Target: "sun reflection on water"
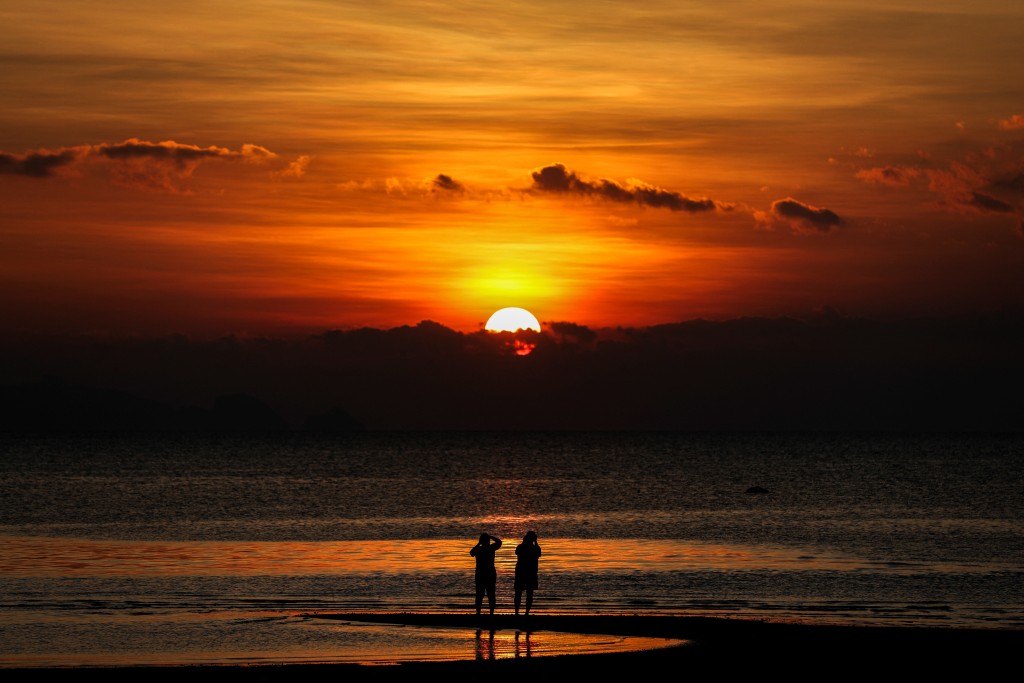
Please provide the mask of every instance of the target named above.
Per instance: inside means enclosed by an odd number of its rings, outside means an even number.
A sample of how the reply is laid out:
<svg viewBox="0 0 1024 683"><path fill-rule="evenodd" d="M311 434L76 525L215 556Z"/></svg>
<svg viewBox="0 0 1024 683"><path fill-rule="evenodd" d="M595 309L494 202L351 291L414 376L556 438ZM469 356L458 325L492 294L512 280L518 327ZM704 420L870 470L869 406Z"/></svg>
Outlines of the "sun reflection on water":
<svg viewBox="0 0 1024 683"><path fill-rule="evenodd" d="M189 542L104 540L42 537L8 537L3 540L5 551L0 560L0 576L64 577L109 576L257 576L345 574L425 574L463 572L470 566L468 553L476 539L329 541L211 541ZM543 571L547 574L586 572L594 573L631 571L662 572L715 569L726 570L761 569L852 569L868 563L851 556L810 554L804 549L775 546L737 546L669 540L541 538ZM504 547L495 555L499 571L512 572L515 561L514 547L519 538L506 538Z"/></svg>

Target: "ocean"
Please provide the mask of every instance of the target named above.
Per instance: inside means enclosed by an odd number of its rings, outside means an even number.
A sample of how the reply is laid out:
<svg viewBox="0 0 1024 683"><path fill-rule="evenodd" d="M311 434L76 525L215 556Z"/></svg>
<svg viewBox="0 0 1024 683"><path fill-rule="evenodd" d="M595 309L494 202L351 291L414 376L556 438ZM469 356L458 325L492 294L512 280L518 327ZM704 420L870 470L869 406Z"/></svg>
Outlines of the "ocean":
<svg viewBox="0 0 1024 683"><path fill-rule="evenodd" d="M498 554L498 613L511 613L514 548L528 530L536 530L542 550L535 614L652 614L845 624L1020 629L1024 619L1024 434L754 434L498 432L356 433L335 435L6 435L0 443L0 667L319 662L389 662L488 656L519 656L523 646L518 633L491 638L440 629L410 629L314 618L328 612L473 612L473 561L468 552L484 530L504 540ZM530 645L536 655L623 646L620 641L543 635Z"/></svg>

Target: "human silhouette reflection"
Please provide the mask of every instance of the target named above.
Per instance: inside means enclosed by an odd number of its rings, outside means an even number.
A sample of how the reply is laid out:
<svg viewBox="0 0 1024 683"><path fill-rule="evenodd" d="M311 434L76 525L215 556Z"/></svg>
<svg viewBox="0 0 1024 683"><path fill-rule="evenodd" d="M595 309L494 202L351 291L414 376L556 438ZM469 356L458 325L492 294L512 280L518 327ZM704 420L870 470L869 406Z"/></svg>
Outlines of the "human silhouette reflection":
<svg viewBox="0 0 1024 683"><path fill-rule="evenodd" d="M476 655L476 660L492 660L496 658L495 649L495 630L490 630L486 641L483 637L483 633L482 629L477 629L475 633Z"/></svg>
<svg viewBox="0 0 1024 683"><path fill-rule="evenodd" d="M488 598L490 615L494 614L496 599L496 582L495 553L502 545L501 539L482 532L477 543L470 551L470 555L476 559L475 578L475 606L477 615L481 614L483 597L486 592Z"/></svg>
<svg viewBox="0 0 1024 683"><path fill-rule="evenodd" d="M527 658L531 657L532 652L531 639L531 635L529 631L522 632L517 630L514 637L514 656L517 658L523 657ZM521 641L521 635L523 636Z"/></svg>
<svg viewBox="0 0 1024 683"><path fill-rule="evenodd" d="M534 592L538 585L539 558L541 554L541 548L537 541L537 533L529 530L524 536L523 541L516 548L517 561L515 566L514 587L514 599L515 615L519 615L522 595L526 591L525 615L529 615L533 602Z"/></svg>

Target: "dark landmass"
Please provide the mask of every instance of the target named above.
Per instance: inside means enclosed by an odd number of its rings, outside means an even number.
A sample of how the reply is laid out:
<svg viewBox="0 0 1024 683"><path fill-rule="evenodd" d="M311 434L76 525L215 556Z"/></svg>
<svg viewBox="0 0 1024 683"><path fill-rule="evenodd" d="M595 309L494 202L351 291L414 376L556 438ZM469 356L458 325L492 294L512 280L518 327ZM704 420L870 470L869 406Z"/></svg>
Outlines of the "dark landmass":
<svg viewBox="0 0 1024 683"><path fill-rule="evenodd" d="M432 321L389 329L334 330L293 339L230 336L205 340L176 335L153 338L41 338L25 335L0 337L0 431L289 431L312 432L464 430L595 430L816 432L1024 432L1024 313L886 321L862 320L827 312L805 320L748 318L717 322L697 320L640 328L592 329L569 322L546 323L544 332L460 333ZM523 343L533 347L528 355L517 355Z"/></svg>
<svg viewBox="0 0 1024 683"><path fill-rule="evenodd" d="M257 434L282 433L297 431L263 400L246 394L223 395L215 397L210 407L191 405L173 405L112 389L68 384L52 378L34 384L0 387L0 431L11 433L178 433ZM362 431L362 425L342 410L335 408L322 415L311 415L299 431L314 433L332 433Z"/></svg>

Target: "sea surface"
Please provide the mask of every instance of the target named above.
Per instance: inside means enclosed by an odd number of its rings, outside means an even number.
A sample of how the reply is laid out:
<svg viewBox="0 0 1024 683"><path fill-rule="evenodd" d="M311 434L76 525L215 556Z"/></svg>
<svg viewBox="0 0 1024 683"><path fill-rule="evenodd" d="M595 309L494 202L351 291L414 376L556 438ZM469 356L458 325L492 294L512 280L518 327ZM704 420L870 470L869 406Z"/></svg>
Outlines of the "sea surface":
<svg viewBox="0 0 1024 683"><path fill-rule="evenodd" d="M514 548L528 530L537 531L542 551L535 614L656 614L825 623L1018 629L1024 626L1024 435L881 435L472 432L468 433L362 433L333 436L82 435L0 436L0 667L210 663L364 662L530 656L630 648L623 638L395 627L315 618L329 612L473 612L473 547L482 531L498 536L498 614L511 613Z"/></svg>

